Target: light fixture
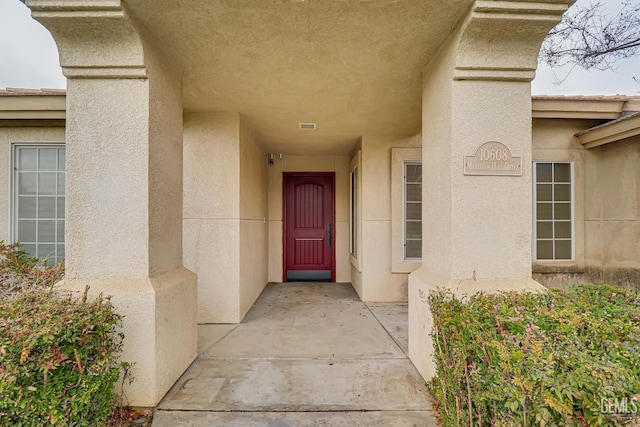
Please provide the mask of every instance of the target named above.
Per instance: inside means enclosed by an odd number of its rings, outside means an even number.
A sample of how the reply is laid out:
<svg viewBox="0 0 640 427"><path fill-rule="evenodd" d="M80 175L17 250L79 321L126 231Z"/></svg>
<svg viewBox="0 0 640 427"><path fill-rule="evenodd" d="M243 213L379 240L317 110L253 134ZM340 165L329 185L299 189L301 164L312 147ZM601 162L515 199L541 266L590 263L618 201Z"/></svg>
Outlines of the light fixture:
<svg viewBox="0 0 640 427"><path fill-rule="evenodd" d="M299 129L304 130L315 130L317 129L317 125L318 124L309 122L307 123L299 123Z"/></svg>
<svg viewBox="0 0 640 427"><path fill-rule="evenodd" d="M268 162L269 166L273 166L274 164L274 156L273 154L269 154L268 156L269 160Z"/></svg>

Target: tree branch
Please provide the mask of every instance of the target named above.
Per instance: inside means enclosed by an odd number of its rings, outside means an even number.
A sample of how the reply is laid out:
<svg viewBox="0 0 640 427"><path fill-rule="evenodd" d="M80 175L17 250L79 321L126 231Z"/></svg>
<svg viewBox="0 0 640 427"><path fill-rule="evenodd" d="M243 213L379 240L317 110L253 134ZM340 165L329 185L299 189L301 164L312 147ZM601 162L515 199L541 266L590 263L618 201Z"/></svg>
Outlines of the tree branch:
<svg viewBox="0 0 640 427"><path fill-rule="evenodd" d="M612 16L607 14L602 2L592 2L587 7L575 5L564 15L562 20L549 34L543 43L540 54L540 61L555 67L571 64L587 69L593 68L602 69L612 69L616 60L634 56L640 53L640 5L634 5L630 2L623 2L619 11Z"/></svg>

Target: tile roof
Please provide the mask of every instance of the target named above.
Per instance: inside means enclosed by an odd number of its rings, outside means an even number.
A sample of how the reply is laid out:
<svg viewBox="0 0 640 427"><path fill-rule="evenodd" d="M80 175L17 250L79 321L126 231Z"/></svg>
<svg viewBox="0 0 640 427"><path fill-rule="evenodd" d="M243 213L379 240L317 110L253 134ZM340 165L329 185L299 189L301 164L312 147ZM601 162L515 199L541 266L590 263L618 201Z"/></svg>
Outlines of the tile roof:
<svg viewBox="0 0 640 427"><path fill-rule="evenodd" d="M581 101L619 101L636 100L640 100L640 94L638 95L533 95L531 99L538 100L565 100L570 101L574 100Z"/></svg>
<svg viewBox="0 0 640 427"><path fill-rule="evenodd" d="M66 94L66 89L54 89L46 88L38 89L16 88L7 88L5 89L0 89L0 96L57 96Z"/></svg>
<svg viewBox="0 0 640 427"><path fill-rule="evenodd" d="M603 129L609 127L616 126L623 122L637 119L640 115L640 112L633 112L635 113L625 115L615 120L610 121L594 127L579 132L574 135L578 137L598 129Z"/></svg>
<svg viewBox="0 0 640 427"><path fill-rule="evenodd" d="M638 95L533 95L531 99L542 100L573 100L596 101L619 101L640 99L640 94ZM0 96L19 96L38 95L42 96L53 95L66 95L66 89L46 88L35 89L31 88L7 88L5 89L0 89Z"/></svg>

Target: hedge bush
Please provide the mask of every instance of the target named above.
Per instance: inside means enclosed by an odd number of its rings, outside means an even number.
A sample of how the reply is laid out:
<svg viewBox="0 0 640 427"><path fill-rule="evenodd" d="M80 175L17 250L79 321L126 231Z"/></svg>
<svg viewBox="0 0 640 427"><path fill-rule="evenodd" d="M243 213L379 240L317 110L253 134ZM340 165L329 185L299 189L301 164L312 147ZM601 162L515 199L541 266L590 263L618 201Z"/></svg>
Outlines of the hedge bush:
<svg viewBox="0 0 640 427"><path fill-rule="evenodd" d="M122 344L123 335L120 331L121 318L115 311L108 298L101 297L88 302L85 294L81 300L53 290L50 285L63 271L63 266L44 266L23 254L12 255L4 244L0 251L7 255L0 262L0 288L4 292L0 298L0 426L40 426L47 425L102 426L119 401L113 385L118 381L120 370L117 360Z"/></svg>
<svg viewBox="0 0 640 427"><path fill-rule="evenodd" d="M8 245L0 240L0 298L7 297L24 290L31 289L52 288L54 284L61 280L64 276L64 262L54 265L50 265L35 258L30 257L27 253L21 250L18 244L14 244Z"/></svg>
<svg viewBox="0 0 640 427"><path fill-rule="evenodd" d="M442 291L431 293L430 300L434 321L433 336L437 376L429 383L443 426L605 426L624 425L634 419L638 421L640 406L640 292L603 285L583 285L571 288L566 292L552 290L547 294L513 293L471 296L463 302Z"/></svg>

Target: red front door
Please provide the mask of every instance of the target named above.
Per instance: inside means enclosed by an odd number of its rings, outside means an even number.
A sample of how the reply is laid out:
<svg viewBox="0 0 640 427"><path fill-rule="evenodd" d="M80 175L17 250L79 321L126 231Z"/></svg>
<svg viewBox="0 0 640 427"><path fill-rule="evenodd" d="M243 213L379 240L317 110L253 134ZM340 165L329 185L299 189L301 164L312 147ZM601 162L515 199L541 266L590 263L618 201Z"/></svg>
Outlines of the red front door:
<svg viewBox="0 0 640 427"><path fill-rule="evenodd" d="M284 277L286 281L308 280L313 281L335 281L335 268L334 173L284 173Z"/></svg>

